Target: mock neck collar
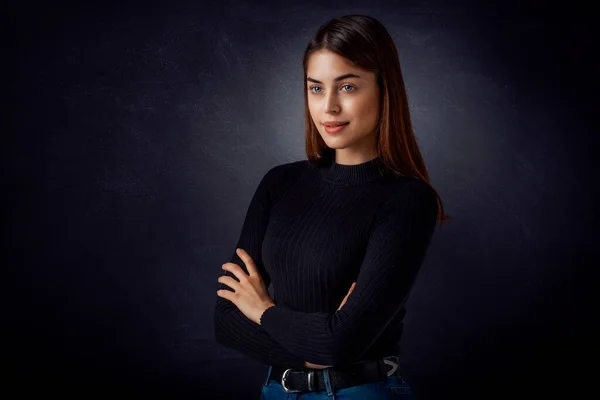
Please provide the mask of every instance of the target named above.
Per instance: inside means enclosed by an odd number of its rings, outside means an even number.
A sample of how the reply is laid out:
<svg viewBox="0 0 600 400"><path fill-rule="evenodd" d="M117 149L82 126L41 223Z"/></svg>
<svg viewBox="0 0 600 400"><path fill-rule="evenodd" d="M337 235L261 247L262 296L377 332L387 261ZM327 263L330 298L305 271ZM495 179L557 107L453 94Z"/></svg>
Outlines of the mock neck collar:
<svg viewBox="0 0 600 400"><path fill-rule="evenodd" d="M369 161L363 163L351 165L341 164L336 164L334 157L331 162L321 168L321 175L323 180L331 184L340 185L356 185L365 183L382 177L385 173L385 165L379 156Z"/></svg>

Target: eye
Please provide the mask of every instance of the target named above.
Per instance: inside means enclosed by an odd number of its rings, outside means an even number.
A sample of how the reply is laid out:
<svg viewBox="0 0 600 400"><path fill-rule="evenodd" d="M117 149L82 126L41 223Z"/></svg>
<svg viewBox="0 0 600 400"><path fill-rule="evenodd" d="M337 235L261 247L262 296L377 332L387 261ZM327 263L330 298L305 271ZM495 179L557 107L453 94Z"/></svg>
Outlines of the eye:
<svg viewBox="0 0 600 400"><path fill-rule="evenodd" d="M321 92L316 92L311 89L320 89L320 87L318 86L312 85L314 86L310 86L309 89L312 93L319 93ZM345 91L350 92L355 91L355 87L351 85L347 84L346 84L341 87L349 87L353 89L351 90L347 90Z"/></svg>

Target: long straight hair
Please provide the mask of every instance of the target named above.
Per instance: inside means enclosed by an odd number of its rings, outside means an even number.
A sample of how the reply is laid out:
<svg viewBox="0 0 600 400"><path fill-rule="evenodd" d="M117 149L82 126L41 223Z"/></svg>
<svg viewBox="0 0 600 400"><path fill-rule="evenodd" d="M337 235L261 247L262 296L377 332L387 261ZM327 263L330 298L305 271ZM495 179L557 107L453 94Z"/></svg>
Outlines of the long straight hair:
<svg viewBox="0 0 600 400"><path fill-rule="evenodd" d="M332 19L320 27L308 44L303 57L306 140L306 152L308 160L318 164L329 163L333 158L336 152L327 146L321 137L311 117L308 104L307 75L308 62L312 54L318 51L326 50L337 54L359 67L376 73L380 94L380 118L376 130L376 152L387 168L394 174L420 179L430 185L428 172L415 137L411 121L407 96L396 47L386 28L377 19L365 15L353 14ZM445 215L440 196L432 186L438 201L438 219L441 224L452 217Z"/></svg>

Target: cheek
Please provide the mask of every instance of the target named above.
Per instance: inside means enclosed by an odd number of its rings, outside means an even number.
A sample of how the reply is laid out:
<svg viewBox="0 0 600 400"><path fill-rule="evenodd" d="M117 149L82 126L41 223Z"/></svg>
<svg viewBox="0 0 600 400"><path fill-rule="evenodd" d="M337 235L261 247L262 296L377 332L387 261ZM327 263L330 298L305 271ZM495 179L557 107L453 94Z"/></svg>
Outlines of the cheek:
<svg viewBox="0 0 600 400"><path fill-rule="evenodd" d="M316 122L317 116L318 118L314 104L311 104L309 101L308 106L309 112L312 119L312 120Z"/></svg>
<svg viewBox="0 0 600 400"><path fill-rule="evenodd" d="M361 101L360 104L353 104L351 116L356 119L356 122L362 125L372 125L373 123L377 123L379 115L378 110L377 101L367 100L369 101Z"/></svg>

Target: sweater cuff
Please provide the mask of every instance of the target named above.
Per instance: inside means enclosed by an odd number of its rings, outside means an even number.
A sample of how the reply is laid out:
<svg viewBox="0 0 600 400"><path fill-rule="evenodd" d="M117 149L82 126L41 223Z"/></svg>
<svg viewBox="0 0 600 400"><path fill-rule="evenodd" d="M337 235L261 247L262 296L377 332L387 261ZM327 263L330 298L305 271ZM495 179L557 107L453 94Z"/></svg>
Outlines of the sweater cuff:
<svg viewBox="0 0 600 400"><path fill-rule="evenodd" d="M264 321L266 317L268 319L269 317L268 316L270 312L272 315L272 310L278 305L275 305L271 306L264 311L259 320L260 323L259 326L264 332L263 324L263 320Z"/></svg>
<svg viewBox="0 0 600 400"><path fill-rule="evenodd" d="M286 321L288 321L294 317L289 314L294 311L284 305L278 304L275 305L270 307L266 310L263 313L260 320L260 325L261 329L274 338L282 335L288 331L289 327Z"/></svg>

